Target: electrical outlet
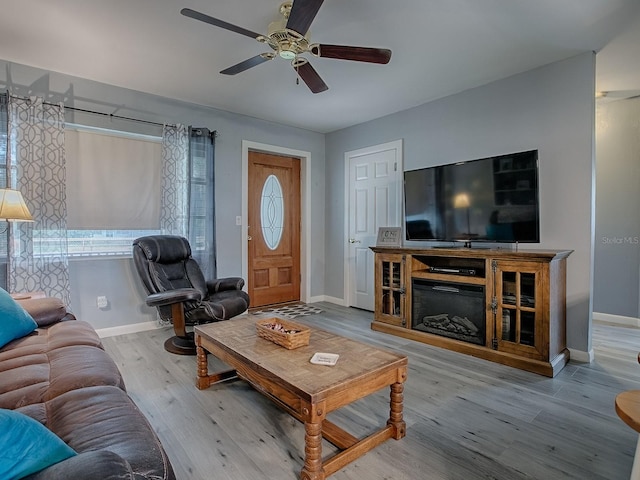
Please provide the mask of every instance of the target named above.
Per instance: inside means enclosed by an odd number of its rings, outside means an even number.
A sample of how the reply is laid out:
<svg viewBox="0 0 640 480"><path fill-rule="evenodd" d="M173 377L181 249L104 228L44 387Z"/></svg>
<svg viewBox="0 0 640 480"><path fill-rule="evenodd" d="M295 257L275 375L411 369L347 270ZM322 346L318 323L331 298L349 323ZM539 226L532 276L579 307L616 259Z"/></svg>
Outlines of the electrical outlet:
<svg viewBox="0 0 640 480"><path fill-rule="evenodd" d="M106 296L98 296L96 302L98 308L103 309L107 307L108 305L108 300Z"/></svg>
<svg viewBox="0 0 640 480"><path fill-rule="evenodd" d="M237 226L241 226L242 224L242 217L240 216L236 216L236 224Z"/></svg>

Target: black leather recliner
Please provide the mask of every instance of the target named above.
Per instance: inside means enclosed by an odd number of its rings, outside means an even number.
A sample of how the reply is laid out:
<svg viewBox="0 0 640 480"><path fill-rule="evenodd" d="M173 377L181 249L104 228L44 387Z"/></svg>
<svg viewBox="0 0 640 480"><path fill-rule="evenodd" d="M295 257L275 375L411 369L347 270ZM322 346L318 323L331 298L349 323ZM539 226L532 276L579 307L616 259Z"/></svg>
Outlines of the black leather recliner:
<svg viewBox="0 0 640 480"><path fill-rule="evenodd" d="M250 303L248 294L243 291L244 280L238 276L206 281L197 261L192 258L190 245L187 239L180 236L166 235L154 235L138 238L133 243L133 257L136 268L149 295L146 300L147 305L157 307L161 319L172 322L176 335L165 342L165 349L171 353L184 354L195 354L195 346L192 332L187 332L185 327L229 319L246 311Z"/></svg>

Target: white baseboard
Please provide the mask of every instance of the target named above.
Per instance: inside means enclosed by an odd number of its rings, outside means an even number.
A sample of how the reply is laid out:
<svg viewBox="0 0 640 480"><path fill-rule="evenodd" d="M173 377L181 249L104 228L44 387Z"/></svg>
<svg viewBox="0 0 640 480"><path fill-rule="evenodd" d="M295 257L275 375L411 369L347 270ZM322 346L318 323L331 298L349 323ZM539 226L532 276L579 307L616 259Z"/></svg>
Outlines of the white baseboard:
<svg viewBox="0 0 640 480"><path fill-rule="evenodd" d="M631 317L594 312L592 314L592 319L602 322L621 325L628 326L636 327L640 328L640 318Z"/></svg>
<svg viewBox="0 0 640 480"><path fill-rule="evenodd" d="M593 349L587 351L583 351L569 348L570 356L570 361L573 361L583 363L592 363L594 359L594 353Z"/></svg>
<svg viewBox="0 0 640 480"><path fill-rule="evenodd" d="M314 297L309 297L306 302L306 303L310 304L320 302L325 301L325 297L323 296L312 296Z"/></svg>
<svg viewBox="0 0 640 480"><path fill-rule="evenodd" d="M322 296L318 296L312 297L310 298L308 303L325 302L327 302L335 304L341 306L345 306L346 304L344 300L339 298L323 295Z"/></svg>
<svg viewBox="0 0 640 480"><path fill-rule="evenodd" d="M96 330L100 338L103 338L139 332L163 328L157 321L153 321L149 322L145 322L139 323L99 329Z"/></svg>

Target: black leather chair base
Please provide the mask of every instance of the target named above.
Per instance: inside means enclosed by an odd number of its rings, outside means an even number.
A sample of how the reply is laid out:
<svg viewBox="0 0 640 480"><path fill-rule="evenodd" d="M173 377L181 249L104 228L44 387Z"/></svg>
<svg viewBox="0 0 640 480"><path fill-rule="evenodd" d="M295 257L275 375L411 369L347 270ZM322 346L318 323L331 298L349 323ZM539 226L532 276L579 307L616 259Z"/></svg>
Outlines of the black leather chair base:
<svg viewBox="0 0 640 480"><path fill-rule="evenodd" d="M188 333L186 337L173 336L169 338L165 341L164 346L165 350L169 352L174 354L185 355L196 355L196 348L194 340L193 333Z"/></svg>

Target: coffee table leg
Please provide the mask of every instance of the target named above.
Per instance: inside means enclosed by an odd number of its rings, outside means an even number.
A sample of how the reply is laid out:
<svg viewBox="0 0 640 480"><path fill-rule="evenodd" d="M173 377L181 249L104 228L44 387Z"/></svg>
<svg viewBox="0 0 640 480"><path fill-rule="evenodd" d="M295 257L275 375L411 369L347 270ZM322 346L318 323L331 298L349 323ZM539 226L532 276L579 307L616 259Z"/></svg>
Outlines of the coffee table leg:
<svg viewBox="0 0 640 480"><path fill-rule="evenodd" d="M301 473L301 480L324 480L325 476L322 467L322 421L315 423L305 421L305 457L304 466Z"/></svg>
<svg viewBox="0 0 640 480"><path fill-rule="evenodd" d="M198 345L196 346L197 364L197 388L202 390L208 388L210 385L208 370L207 352L204 348Z"/></svg>
<svg viewBox="0 0 640 480"><path fill-rule="evenodd" d="M392 425L394 429L393 439L397 440L403 438L406 434L406 424L403 420L403 397L404 383L399 382L391 385L390 404L390 416L387 425ZM405 373L403 380L406 375Z"/></svg>

